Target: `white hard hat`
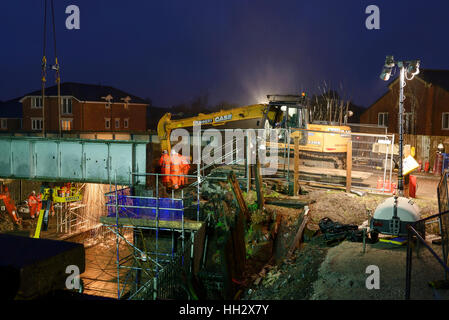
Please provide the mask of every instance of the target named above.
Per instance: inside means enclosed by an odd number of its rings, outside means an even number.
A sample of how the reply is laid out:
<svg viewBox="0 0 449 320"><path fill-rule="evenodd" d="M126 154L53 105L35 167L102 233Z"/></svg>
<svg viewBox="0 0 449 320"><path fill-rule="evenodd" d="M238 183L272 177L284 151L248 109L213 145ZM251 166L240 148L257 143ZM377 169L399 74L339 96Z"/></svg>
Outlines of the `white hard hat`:
<svg viewBox="0 0 449 320"><path fill-rule="evenodd" d="M177 153L176 151L172 149L171 151L171 155L172 153L173 155Z"/></svg>

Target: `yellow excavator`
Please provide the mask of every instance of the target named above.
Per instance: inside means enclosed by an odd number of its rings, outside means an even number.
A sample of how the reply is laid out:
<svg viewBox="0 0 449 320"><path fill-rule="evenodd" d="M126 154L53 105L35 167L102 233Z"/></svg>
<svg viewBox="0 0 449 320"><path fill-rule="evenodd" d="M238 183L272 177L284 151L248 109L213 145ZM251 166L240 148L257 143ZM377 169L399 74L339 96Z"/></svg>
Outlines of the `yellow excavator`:
<svg viewBox="0 0 449 320"><path fill-rule="evenodd" d="M345 165L347 145L351 138L351 130L348 126L336 124L309 124L309 108L305 106L304 97L299 95L267 95L269 103L239 107L207 114L200 113L196 116L182 119L172 119L171 113L166 113L159 121L157 128L161 149L170 152L171 146L170 135L173 130L180 128L188 129L200 124L202 129L212 128L223 129L263 129L274 128L292 129L290 145L290 149L293 150L293 139L299 136L300 144L300 161L317 161L330 163L333 168L343 169ZM286 140L281 137L277 148L281 149L285 148Z"/></svg>

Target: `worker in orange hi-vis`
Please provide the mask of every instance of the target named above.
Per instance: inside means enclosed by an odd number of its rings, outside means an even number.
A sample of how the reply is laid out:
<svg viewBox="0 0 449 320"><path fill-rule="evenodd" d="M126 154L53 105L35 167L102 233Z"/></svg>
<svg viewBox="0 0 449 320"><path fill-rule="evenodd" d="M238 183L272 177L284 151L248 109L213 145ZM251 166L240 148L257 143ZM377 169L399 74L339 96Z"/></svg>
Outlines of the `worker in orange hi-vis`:
<svg viewBox="0 0 449 320"><path fill-rule="evenodd" d="M181 158L179 154L174 150L172 150L171 155L171 174L174 175L181 175ZM180 183L180 176L171 176L172 186L173 189L179 189Z"/></svg>
<svg viewBox="0 0 449 320"><path fill-rule="evenodd" d="M167 150L164 150L160 159L159 164L161 167L161 173L164 174L171 174L171 160ZM171 186L170 185L171 177L169 176L163 176L162 179L162 183L167 187Z"/></svg>
<svg viewBox="0 0 449 320"><path fill-rule="evenodd" d="M35 191L32 191L27 200L27 201L29 208L31 218L33 219L38 215L39 211L38 209L39 203L37 196Z"/></svg>
<svg viewBox="0 0 449 320"><path fill-rule="evenodd" d="M181 156L181 171L183 175L187 175L189 175L188 174L190 167L189 160L186 156L182 155ZM185 176L183 177L181 177L181 185L185 185L188 184L188 178Z"/></svg>

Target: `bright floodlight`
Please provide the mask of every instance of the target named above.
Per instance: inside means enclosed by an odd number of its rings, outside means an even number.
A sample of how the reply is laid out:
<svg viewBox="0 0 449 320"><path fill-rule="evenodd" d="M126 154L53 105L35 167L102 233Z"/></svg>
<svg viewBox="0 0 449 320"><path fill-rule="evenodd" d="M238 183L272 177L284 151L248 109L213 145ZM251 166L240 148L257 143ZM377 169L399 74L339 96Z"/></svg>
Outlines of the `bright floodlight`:
<svg viewBox="0 0 449 320"><path fill-rule="evenodd" d="M394 61L394 57L392 56L388 56L386 57L385 66L387 68L393 68L395 65Z"/></svg>
<svg viewBox="0 0 449 320"><path fill-rule="evenodd" d="M411 61L407 69L407 72L413 76L419 74L420 61L418 60L413 60L415 61Z"/></svg>
<svg viewBox="0 0 449 320"><path fill-rule="evenodd" d="M387 56L386 59L380 78L384 81L388 81L390 79L393 69L395 65L393 56Z"/></svg>
<svg viewBox="0 0 449 320"><path fill-rule="evenodd" d="M386 68L384 67L380 76L380 78L384 81L388 81L390 79L392 71L392 69Z"/></svg>

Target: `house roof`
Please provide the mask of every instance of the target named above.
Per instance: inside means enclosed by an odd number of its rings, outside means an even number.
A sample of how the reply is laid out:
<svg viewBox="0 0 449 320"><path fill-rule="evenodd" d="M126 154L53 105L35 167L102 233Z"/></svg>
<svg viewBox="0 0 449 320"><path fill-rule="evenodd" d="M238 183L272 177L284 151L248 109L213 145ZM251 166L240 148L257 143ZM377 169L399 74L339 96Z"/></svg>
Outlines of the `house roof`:
<svg viewBox="0 0 449 320"><path fill-rule="evenodd" d="M94 101L105 102L105 99L101 98L110 95L114 98L111 102L124 102L120 98L130 97L129 103L149 104L143 99L139 97L115 88L110 86L96 85L80 83L70 82L64 82L60 84L61 93L60 91L61 96L72 96L76 98L81 101ZM57 85L51 87L45 88L45 96L57 96ZM29 96L41 96L41 90L37 90L30 93L24 95L24 97Z"/></svg>
<svg viewBox="0 0 449 320"><path fill-rule="evenodd" d="M449 70L444 70L426 69L422 69L418 75L416 76L428 83L439 86L447 91L449 91Z"/></svg>
<svg viewBox="0 0 449 320"><path fill-rule="evenodd" d="M3 102L0 102L0 118L22 118L22 105L20 102L20 98L17 98Z"/></svg>
<svg viewBox="0 0 449 320"><path fill-rule="evenodd" d="M438 86L449 92L449 70L433 69L420 69L420 73L416 77L425 82L434 85ZM367 111L380 100L386 95L387 95L392 88L399 80L399 76L397 74L394 79L389 82L388 87L390 90L387 91L368 107L365 112Z"/></svg>

